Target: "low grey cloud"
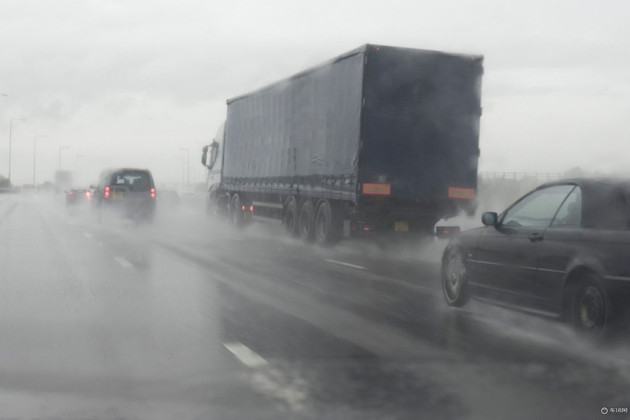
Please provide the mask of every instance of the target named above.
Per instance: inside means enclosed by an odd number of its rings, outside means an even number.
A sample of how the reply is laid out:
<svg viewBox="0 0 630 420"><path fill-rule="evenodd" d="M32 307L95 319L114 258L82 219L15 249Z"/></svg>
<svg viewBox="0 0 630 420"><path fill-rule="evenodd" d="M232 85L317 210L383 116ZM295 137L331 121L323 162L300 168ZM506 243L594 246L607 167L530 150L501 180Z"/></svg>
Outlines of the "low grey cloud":
<svg viewBox="0 0 630 420"><path fill-rule="evenodd" d="M628 55L630 8L624 1L534 1L517 4L495 0L472 2L445 1L435 2L393 1L386 4L371 1L265 2L235 0L230 2L184 1L87 1L4 0L0 22L0 48L3 64L0 68L0 92L10 94L0 98L0 123L7 127L10 118L25 117L29 120L15 128L15 180L28 181L31 136L46 132L41 153L48 153L48 160L42 159L43 170L53 173L57 148L64 143L74 145L69 154L88 156L79 160L94 168L116 163L116 153L108 153L113 146L130 150L129 162L152 166L151 155L166 179L180 179L181 148L198 149L199 142L208 140L225 115L224 101L291 75L365 43L372 43L485 55L481 148L481 170L560 171L577 166L605 170L621 167L623 158L609 150L622 147L630 132L622 117L630 111L630 59ZM5 173L8 130L0 130L0 174ZM597 149L590 139L597 135Z"/></svg>

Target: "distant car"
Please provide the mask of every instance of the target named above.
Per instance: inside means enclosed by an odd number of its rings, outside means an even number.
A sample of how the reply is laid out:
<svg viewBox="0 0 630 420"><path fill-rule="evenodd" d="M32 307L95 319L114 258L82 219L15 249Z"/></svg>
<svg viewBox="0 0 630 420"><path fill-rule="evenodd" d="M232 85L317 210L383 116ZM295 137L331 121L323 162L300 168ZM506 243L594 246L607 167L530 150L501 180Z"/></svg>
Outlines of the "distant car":
<svg viewBox="0 0 630 420"><path fill-rule="evenodd" d="M78 204L87 203L91 200L91 193L90 189L79 189L73 189L66 191L66 205L74 205Z"/></svg>
<svg viewBox="0 0 630 420"><path fill-rule="evenodd" d="M95 207L99 212L99 218L104 212L117 214L135 221L152 221L155 211L156 191L151 171L144 169L125 168L105 171L100 175L98 185L94 186L93 201Z"/></svg>
<svg viewBox="0 0 630 420"><path fill-rule="evenodd" d="M442 260L442 286L445 299L449 306L463 306L471 296L537 313L560 318L573 324L576 329L589 335L601 336L613 327L627 323L630 306L630 180L602 179L574 179L544 184L521 198L501 214L487 212L482 215L483 227L466 231L452 238L445 249Z"/></svg>

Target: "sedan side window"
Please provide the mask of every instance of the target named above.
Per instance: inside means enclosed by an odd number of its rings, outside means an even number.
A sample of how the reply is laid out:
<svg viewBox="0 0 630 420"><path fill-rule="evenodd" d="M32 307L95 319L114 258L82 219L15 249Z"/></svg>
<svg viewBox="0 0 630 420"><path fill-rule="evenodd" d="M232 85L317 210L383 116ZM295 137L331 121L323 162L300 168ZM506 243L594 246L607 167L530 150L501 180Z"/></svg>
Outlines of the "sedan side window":
<svg viewBox="0 0 630 420"><path fill-rule="evenodd" d="M582 211L582 199L580 187L575 187L575 189L571 192L558 211L558 212L552 223L552 226L559 227L575 227L581 225Z"/></svg>
<svg viewBox="0 0 630 420"><path fill-rule="evenodd" d="M559 208L567 196L575 187L575 185L557 185L534 191L525 197L507 210L502 219L501 224L510 227L545 227L549 226Z"/></svg>

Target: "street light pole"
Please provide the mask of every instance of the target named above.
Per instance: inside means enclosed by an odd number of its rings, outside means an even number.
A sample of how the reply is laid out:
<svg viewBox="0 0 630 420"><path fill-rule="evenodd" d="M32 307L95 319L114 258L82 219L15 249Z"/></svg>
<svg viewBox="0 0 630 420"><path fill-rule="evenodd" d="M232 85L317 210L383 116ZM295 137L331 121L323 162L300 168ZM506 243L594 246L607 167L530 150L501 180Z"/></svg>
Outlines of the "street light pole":
<svg viewBox="0 0 630 420"><path fill-rule="evenodd" d="M189 149L179 148L180 151L185 151L187 154L186 177L186 189L189 189L190 187L190 153Z"/></svg>
<svg viewBox="0 0 630 420"><path fill-rule="evenodd" d="M9 143L9 149L8 170L8 182L10 186L11 184L11 170L12 150L12 130L13 122L16 121L23 121L25 120L19 118L15 118L10 120L10 124Z"/></svg>
<svg viewBox="0 0 630 420"><path fill-rule="evenodd" d="M8 97L8 95L4 93L0 93L0 96ZM8 181L9 183L9 187L10 185L10 179ZM10 162L10 157L9 160Z"/></svg>
<svg viewBox="0 0 630 420"><path fill-rule="evenodd" d="M185 161L182 155L181 163L182 161L182 185L183 187L182 194L186 192L185 177L185 164L184 166Z"/></svg>
<svg viewBox="0 0 630 420"><path fill-rule="evenodd" d="M87 176L85 176L85 165L83 164L79 164L79 159L85 158L88 156L85 154L77 154L75 157L75 164L77 169L76 169L78 176L80 180L80 184L84 184L87 185L86 182Z"/></svg>
<svg viewBox="0 0 630 420"><path fill-rule="evenodd" d="M68 149L71 147L69 146L60 146L59 149L59 156L58 169L61 170L61 154L62 150Z"/></svg>
<svg viewBox="0 0 630 420"><path fill-rule="evenodd" d="M34 138L34 143L33 162L33 186L35 189L36 185L36 151L37 139L47 137L46 135L35 135Z"/></svg>

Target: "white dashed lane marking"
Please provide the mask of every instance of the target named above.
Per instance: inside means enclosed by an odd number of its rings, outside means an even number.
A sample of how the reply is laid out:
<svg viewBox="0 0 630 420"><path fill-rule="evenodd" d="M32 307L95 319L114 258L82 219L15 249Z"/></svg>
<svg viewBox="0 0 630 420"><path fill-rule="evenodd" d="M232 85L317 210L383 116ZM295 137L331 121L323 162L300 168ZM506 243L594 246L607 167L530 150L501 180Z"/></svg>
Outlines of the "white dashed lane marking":
<svg viewBox="0 0 630 420"><path fill-rule="evenodd" d="M362 266L335 260L330 259L326 259L325 261L331 263L340 265L352 268L361 270L365 270L366 268Z"/></svg>
<svg viewBox="0 0 630 420"><path fill-rule="evenodd" d="M114 257L115 260L124 268L134 268L134 265L122 257Z"/></svg>
<svg viewBox="0 0 630 420"><path fill-rule="evenodd" d="M269 365L267 361L259 355L243 344L239 342L231 342L222 344L241 362L245 365L250 368L255 368L264 366Z"/></svg>

